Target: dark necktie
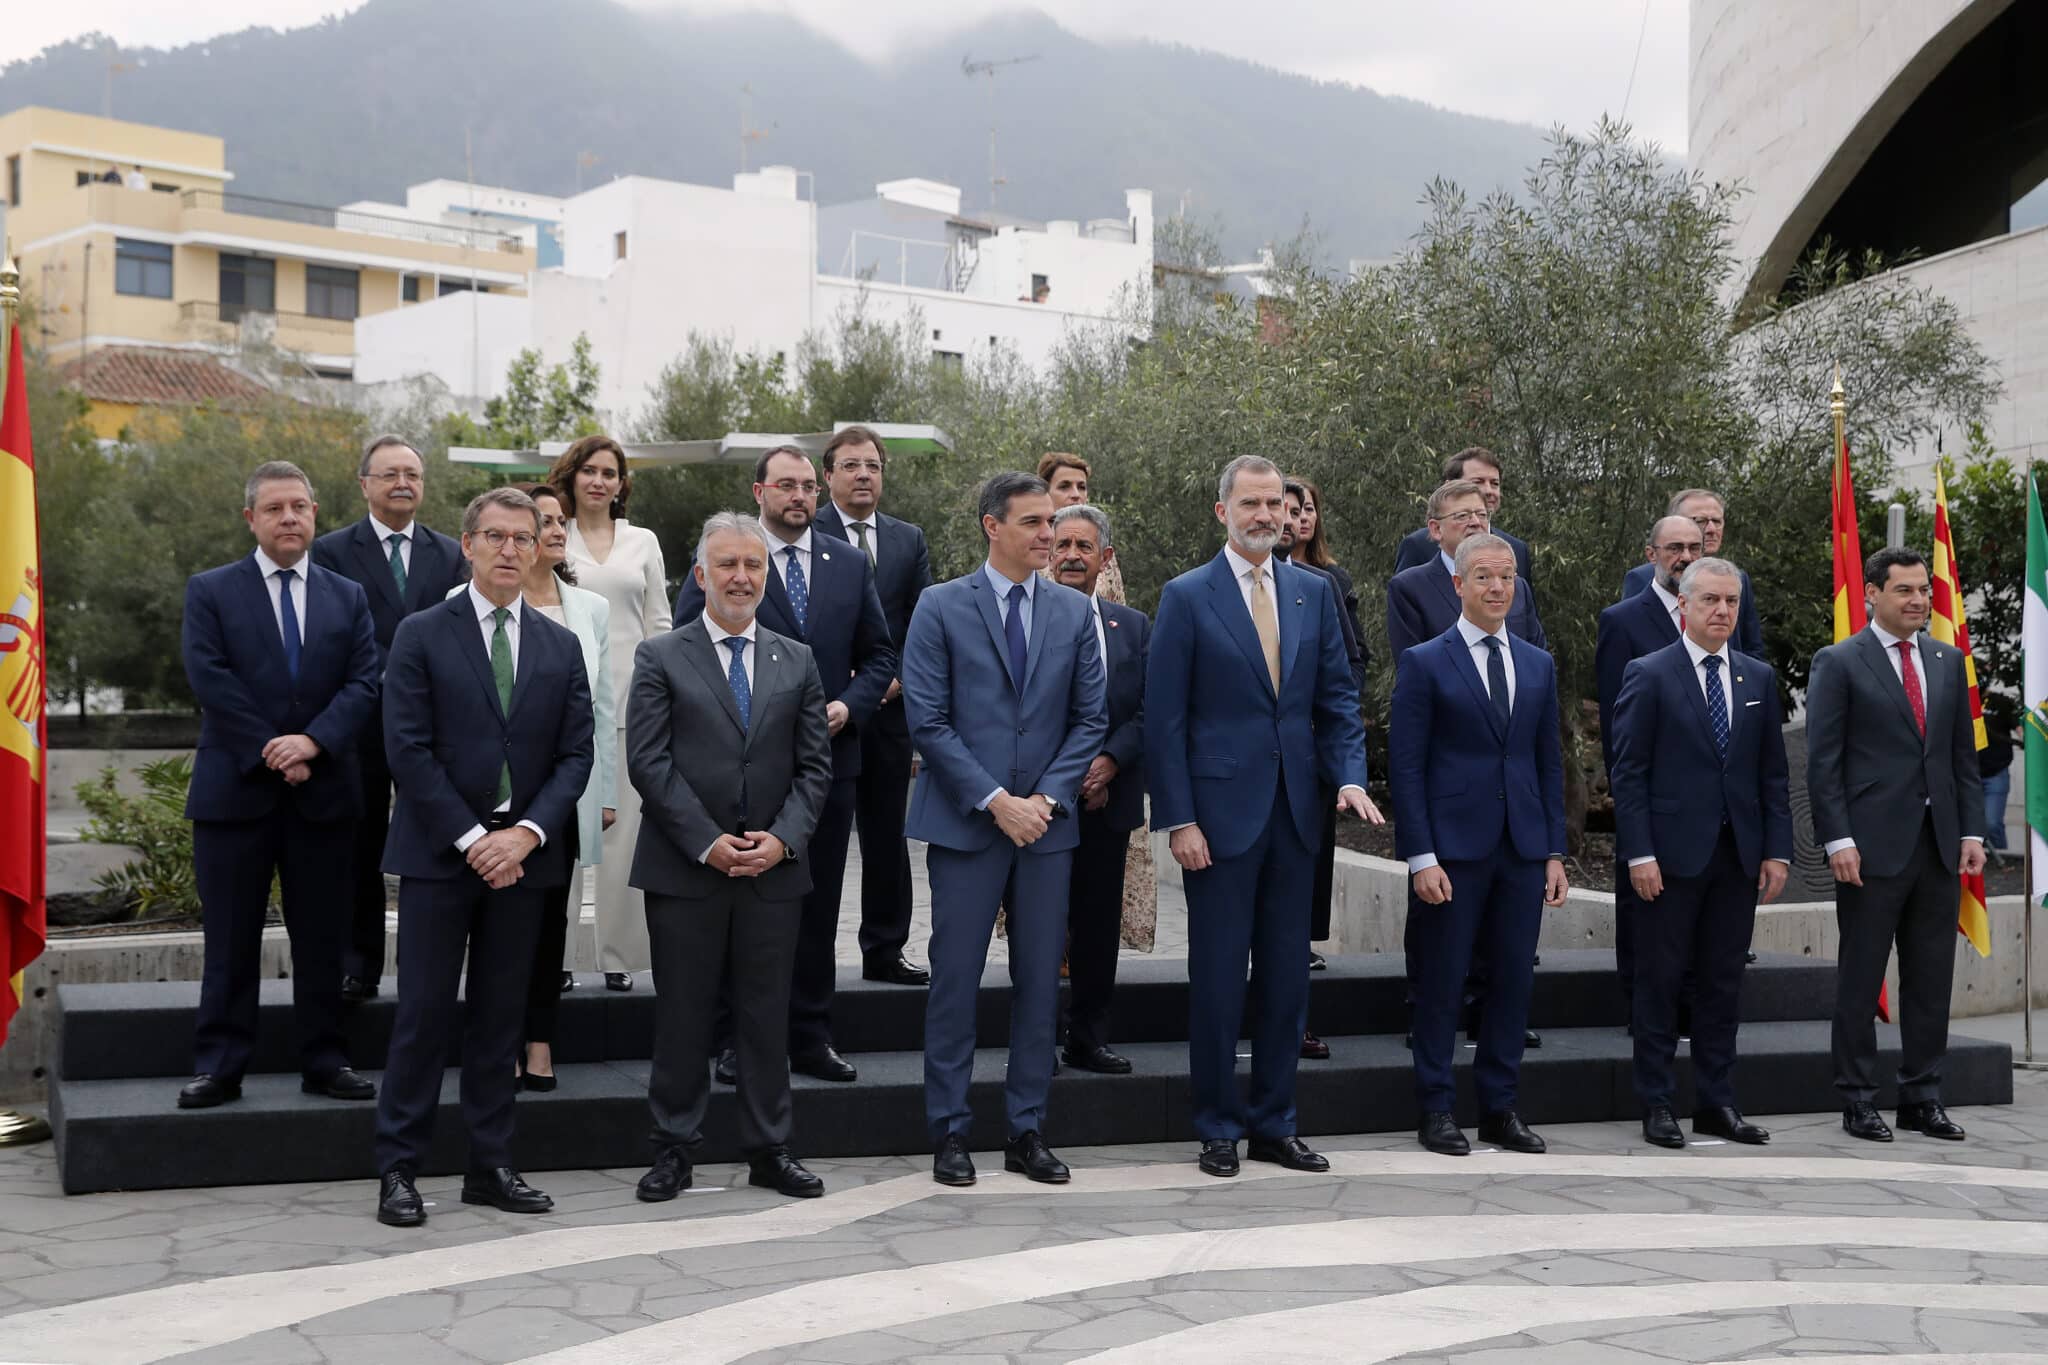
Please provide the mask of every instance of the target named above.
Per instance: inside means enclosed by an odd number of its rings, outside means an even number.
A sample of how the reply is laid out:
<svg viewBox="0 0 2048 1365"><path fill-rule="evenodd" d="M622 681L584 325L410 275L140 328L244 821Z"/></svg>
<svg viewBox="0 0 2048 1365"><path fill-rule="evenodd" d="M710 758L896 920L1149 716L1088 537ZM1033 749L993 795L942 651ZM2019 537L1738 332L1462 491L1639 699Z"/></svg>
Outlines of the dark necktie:
<svg viewBox="0 0 2048 1365"><path fill-rule="evenodd" d="M509 720L514 681L513 655L506 624L511 614L509 608L497 607L492 612L494 623L490 649L493 678L502 713ZM511 779L508 762L501 765L497 796L500 806L509 802L511 794Z"/></svg>
<svg viewBox="0 0 2048 1365"><path fill-rule="evenodd" d="M866 522L856 522L853 528L855 533L857 546L863 551L870 561L872 567L875 563L875 554L874 549L868 538L868 528Z"/></svg>
<svg viewBox="0 0 2048 1365"><path fill-rule="evenodd" d="M407 593L408 579L402 551L405 541L405 536L394 532L388 538L390 553L390 566L400 599Z"/></svg>
<svg viewBox="0 0 2048 1365"><path fill-rule="evenodd" d="M1718 654L1704 657L1703 663L1706 669L1705 692L1708 713L1717 755L1725 763L1727 756L1730 735L1729 716L1720 671L1723 661Z"/></svg>
<svg viewBox="0 0 2048 1365"><path fill-rule="evenodd" d="M1922 695L1914 655L1914 647L1912 641L1903 641L1894 646L1899 652L1901 662L1902 682L1918 732L1924 739L1926 731L1925 702Z"/></svg>
<svg viewBox="0 0 2048 1365"><path fill-rule="evenodd" d="M808 592L806 579L799 560L797 547L793 545L785 547L786 563L785 586L799 632L807 633Z"/></svg>
<svg viewBox="0 0 2048 1365"><path fill-rule="evenodd" d="M1498 636L1489 635L1483 638L1488 650L1487 683L1490 701L1503 730L1507 729L1511 714L1508 680L1502 650L1502 642Z"/></svg>
<svg viewBox="0 0 2048 1365"><path fill-rule="evenodd" d="M1017 690L1022 693L1027 657L1026 639L1021 610L1026 597L1026 590L1023 584L1013 584L1008 596L1009 608L1005 624L1005 636L1012 676Z"/></svg>
<svg viewBox="0 0 2048 1365"><path fill-rule="evenodd" d="M298 615L293 596L292 586L297 576L296 570L287 568L278 571L282 643L289 676L295 683L299 675L302 647L302 642Z"/></svg>
<svg viewBox="0 0 2048 1365"><path fill-rule="evenodd" d="M729 636L722 641L731 654L728 676L729 683L744 727L750 727L751 694L743 662L744 651L749 641L743 636Z"/></svg>

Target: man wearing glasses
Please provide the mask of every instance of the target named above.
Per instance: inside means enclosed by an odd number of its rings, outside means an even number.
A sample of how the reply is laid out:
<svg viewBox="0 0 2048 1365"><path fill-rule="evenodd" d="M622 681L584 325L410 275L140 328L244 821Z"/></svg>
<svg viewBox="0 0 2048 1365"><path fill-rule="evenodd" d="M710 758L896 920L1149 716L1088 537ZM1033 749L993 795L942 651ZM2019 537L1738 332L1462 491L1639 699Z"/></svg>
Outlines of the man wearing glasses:
<svg viewBox="0 0 2048 1365"><path fill-rule="evenodd" d="M415 518L424 490L423 462L417 451L401 436L381 435L369 443L359 464L359 482L368 510L366 517L316 539L311 549L315 565L361 584L369 603L376 646L376 676L381 680L395 632L404 617L442 601L467 573L458 542L419 524ZM355 743L363 790L363 814L356 826L353 849L350 924L342 961L341 991L343 1000L356 1003L377 996L385 957L386 894L381 865L387 832L392 782L384 754L381 700L374 703Z"/></svg>
<svg viewBox="0 0 2048 1365"><path fill-rule="evenodd" d="M1702 534L1704 556L1713 557L1722 555L1726 521L1726 504L1720 494L1708 489L1688 488L1674 494L1667 507L1667 514L1688 517L1698 526ZM1739 570L1741 594L1740 608L1731 647L1760 660L1764 647L1760 618L1746 570ZM1646 561L1631 568L1624 578L1621 598L1626 599L1648 590L1655 574L1654 565Z"/></svg>

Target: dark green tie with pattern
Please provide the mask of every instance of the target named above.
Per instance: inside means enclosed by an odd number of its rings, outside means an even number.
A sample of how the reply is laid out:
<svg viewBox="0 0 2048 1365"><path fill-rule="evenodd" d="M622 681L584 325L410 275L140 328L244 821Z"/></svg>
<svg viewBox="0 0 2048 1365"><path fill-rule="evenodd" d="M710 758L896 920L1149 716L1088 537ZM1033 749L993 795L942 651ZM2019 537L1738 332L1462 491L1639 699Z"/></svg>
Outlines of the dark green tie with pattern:
<svg viewBox="0 0 2048 1365"><path fill-rule="evenodd" d="M402 551L405 539L402 534L394 533L388 539L390 554L390 566L400 598L403 599L408 587L408 578Z"/></svg>
<svg viewBox="0 0 2048 1365"><path fill-rule="evenodd" d="M497 607L492 613L495 624L491 642L491 656L492 672L502 711L508 722L514 681L513 655L506 626L510 613L509 608ZM509 802L511 794L511 779L508 762L501 766L497 797L499 805Z"/></svg>

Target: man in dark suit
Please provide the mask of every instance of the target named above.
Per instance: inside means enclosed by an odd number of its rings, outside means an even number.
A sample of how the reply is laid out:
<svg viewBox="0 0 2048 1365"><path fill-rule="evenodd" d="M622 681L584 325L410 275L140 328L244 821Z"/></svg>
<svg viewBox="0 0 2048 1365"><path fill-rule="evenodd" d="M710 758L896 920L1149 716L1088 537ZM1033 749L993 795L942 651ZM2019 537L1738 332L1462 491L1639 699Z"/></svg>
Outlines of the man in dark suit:
<svg viewBox="0 0 2048 1365"><path fill-rule="evenodd" d="M1462 615L1445 634L1411 649L1398 667L1389 721L1389 755L1396 816L1396 856L1407 861L1411 877L1410 918L1420 924L1421 961L1414 1019L1413 1054L1422 1146L1440 1154L1465 1156L1470 1148L1454 1117L1453 1059L1463 983L1476 945L1487 961L1488 990L1481 1012L1472 1079L1481 1111L1480 1140L1518 1152L1541 1153L1546 1145L1517 1114L1518 1079L1542 908L1562 905L1566 895L1562 766L1555 670L1549 654L1509 634L1504 626L1518 585L1511 548L1489 533L1465 537L1455 560Z"/></svg>
<svg viewBox="0 0 2048 1365"><path fill-rule="evenodd" d="M1703 533L1703 556L1713 557L1721 555L1726 525L1725 502L1717 492L1705 489L1685 489L1674 495L1667 506L1667 513L1691 518ZM1736 650L1753 658L1762 658L1764 646L1759 614L1747 572L1739 570L1741 578L1741 612L1731 644ZM1656 573L1654 565L1648 558L1636 565L1625 575L1621 595L1623 600L1649 590Z"/></svg>
<svg viewBox="0 0 2048 1365"><path fill-rule="evenodd" d="M1876 1110L1874 1006L1894 943L1898 949L1901 1056L1898 1078L1898 1125L1939 1139L1962 1140L1965 1131L1947 1115L1939 1097L1954 966L1959 877L1983 871L1985 815L1963 655L1920 634L1932 607L1927 559L1915 550L1886 548L1867 557L1864 572L1869 627L1815 654L1807 694L1808 783L1815 830L1836 876L1839 949L1832 1053L1847 1133L1868 1140L1889 1141L1893 1135Z"/></svg>
<svg viewBox="0 0 2048 1365"><path fill-rule="evenodd" d="M758 610L771 582L769 537L755 518L726 511L704 523L693 570L701 610L683 626L638 646L627 718L627 773L643 801L643 823L630 881L645 892L658 1013L649 1094L656 1158L637 1188L643 1202L667 1201L692 1183L689 1150L700 1142L709 1089L707 1071L721 980L730 985L741 1142L748 1155L751 1183L797 1198L823 1195L823 1183L790 1155L790 990L806 896L813 889L809 850L834 782L828 703L812 649L759 623Z"/></svg>
<svg viewBox="0 0 2048 1365"><path fill-rule="evenodd" d="M403 438L385 434L370 442L359 464L359 482L368 510L364 519L320 537L312 546L313 561L325 569L356 581L365 591L373 621L379 680L399 622L409 614L440 603L468 571L457 541L420 525L414 518L425 487L422 457ZM391 797L391 777L384 755L381 701L376 701L355 742L364 790L362 818L357 822L353 854L352 911L342 965L342 997L354 1003L377 995L385 956L387 901L382 866Z"/></svg>
<svg viewBox="0 0 2048 1365"><path fill-rule="evenodd" d="M1488 512L1490 533L1507 543L1514 552L1518 579L1517 596L1525 599L1532 610L1537 607L1529 548L1525 542L1492 524L1497 520L1502 498L1502 473L1500 457L1486 448L1474 446L1462 450L1445 461L1440 482L1469 481L1480 487ZM1426 524L1402 538L1393 571L1397 574L1407 569L1429 563L1438 550Z"/></svg>
<svg viewBox="0 0 2048 1365"><path fill-rule="evenodd" d="M1097 593L1099 576L1115 555L1108 518L1099 508L1082 503L1060 509L1054 516L1053 573L1055 580L1087 596L1105 676L1107 733L1081 784L1078 818L1080 838L1074 854L1068 898L1070 1005L1064 1060L1076 1068L1107 1074L1129 1074L1132 1062L1108 1047L1108 1027L1121 935L1126 859L1131 833L1144 824L1143 709L1149 618L1134 608L1101 600Z"/></svg>
<svg viewBox="0 0 2048 1365"><path fill-rule="evenodd" d="M819 488L808 454L795 446L782 446L765 453L757 463L753 491L762 528L770 535L774 553L757 615L771 631L807 645L815 659L826 699L825 706L832 747L833 780L807 849L811 889L804 898L790 995L789 1064L794 1071L828 1081L852 1082L857 1069L835 1051L831 1029L838 923L847 849L855 819L857 779L863 763L859 735L871 722L897 670L897 655L874 584L873 564L841 543L812 535ZM718 1080L730 1084L738 1074L730 1040L730 1013L721 1009L716 1038ZM674 618L680 624L696 618L704 608L704 591L693 573L676 596Z"/></svg>
<svg viewBox="0 0 2048 1365"><path fill-rule="evenodd" d="M1595 659L1603 758L1610 775L1615 761L1613 711L1628 663L1678 642L1683 612L1678 591L1684 569L1703 555L1703 535L1692 519L1671 514L1654 522L1646 539L1646 554L1656 570L1650 591L1623 600L1603 610L1598 622ZM1640 906L1622 859L1617 855L1615 866L1615 945L1618 983L1632 1021L1635 966L1633 933Z"/></svg>
<svg viewBox="0 0 2048 1365"><path fill-rule="evenodd" d="M343 1099L372 1099L375 1088L347 1065L340 1024L340 956L346 928L345 872L361 799L354 738L376 695L376 659L367 605L360 587L308 561L318 507L309 480L295 464L267 461L246 482L244 515L258 546L249 557L193 577L187 587L182 632L184 670L203 713L184 814L193 822L194 874L204 913L204 968L195 1043L195 1078L179 1092L179 1108L204 1108L237 1098L257 1033L261 940L273 875L279 879L292 961L293 997L304 1090Z"/></svg>
<svg viewBox="0 0 2048 1365"><path fill-rule="evenodd" d="M989 558L969 574L930 589L912 620L901 663L906 710L923 762L908 816L907 833L926 842L933 909L925 1046L925 1096L938 1183L965 1186L976 1179L967 1144L979 990L998 908L1007 903L1012 996L1007 1077L1005 1168L1038 1182L1065 1183L1070 1172L1047 1145L1042 1132L1054 1059L1061 953L1066 941L1072 856L1080 837L1075 813L1084 780L1107 735L1104 674L1088 599L1041 576L1053 544L1051 496L1043 479L1018 472L997 474L983 484L978 498Z"/></svg>
<svg viewBox="0 0 2048 1365"><path fill-rule="evenodd" d="M930 974L904 957L911 922L912 882L904 830L906 794L911 776L912 748L899 681L892 680L869 723L857 726L862 765L856 784L856 821L862 857L860 941L865 979L911 986L929 985ZM887 454L880 436L857 424L838 431L820 456L831 501L817 509L816 531L854 543L869 558L891 637L900 655L919 596L932 585L929 551L921 528L879 512Z"/></svg>
<svg viewBox="0 0 2048 1365"><path fill-rule="evenodd" d="M580 644L574 634L523 603L520 586L537 553L539 514L531 498L504 486L476 496L464 512L462 549L473 570L467 589L403 621L394 638L384 685L384 739L397 795L383 869L400 877L399 912L402 942L397 1007L377 1119L375 1157L380 1176L379 1222L417 1227L426 1217L414 1180L428 1149L463 980L460 1099L470 1150L461 1200L519 1213L545 1212L553 1201L524 1181L512 1160L514 1064L545 890L564 885L577 870L577 800L593 769L593 702Z"/></svg>
<svg viewBox="0 0 2048 1365"><path fill-rule="evenodd" d="M1296 1137L1295 1080L1306 1021L1310 901L1326 786L1338 808L1377 822L1381 817L1366 796L1363 725L1329 583L1273 556L1286 513L1282 475L1269 459L1240 455L1222 470L1214 512L1229 538L1211 563L1172 579L1162 594L1148 654L1144 749L1155 830L1167 830L1189 904L1190 1070L1200 1169L1219 1178L1238 1173L1237 1139L1249 1136L1248 1156L1303 1171L1327 1171L1329 1162ZM1250 1104L1237 1089L1236 1046L1245 1011L1248 959L1255 988Z"/></svg>
<svg viewBox="0 0 2048 1365"><path fill-rule="evenodd" d="M1729 647L1741 610L1742 574L1727 560L1705 556L1686 568L1679 584L1687 622L1683 640L1628 663L1613 715L1615 760L1609 774L1614 799L1618 851L1642 908L1635 928L1634 1080L1647 1141L1671 1149L1686 1145L1673 1111L1679 999L1689 974L1692 980L1692 1055L1695 1092L1694 1133L1746 1144L1764 1144L1770 1135L1741 1116L1732 1087L1742 975L1758 902L1774 899L1786 882L1793 848L1787 769L1775 675L1765 662Z"/></svg>

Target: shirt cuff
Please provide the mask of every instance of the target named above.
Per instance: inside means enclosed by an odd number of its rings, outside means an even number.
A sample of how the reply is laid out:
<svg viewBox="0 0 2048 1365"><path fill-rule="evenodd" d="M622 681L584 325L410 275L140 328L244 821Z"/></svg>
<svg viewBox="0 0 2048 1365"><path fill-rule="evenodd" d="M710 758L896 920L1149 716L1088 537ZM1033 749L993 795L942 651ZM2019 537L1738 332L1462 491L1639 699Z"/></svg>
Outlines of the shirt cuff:
<svg viewBox="0 0 2048 1365"><path fill-rule="evenodd" d="M1854 838L1841 838L1827 842L1824 846L1824 854L1830 858L1837 853L1846 849L1856 849Z"/></svg>
<svg viewBox="0 0 2048 1365"><path fill-rule="evenodd" d="M1439 866L1438 856L1433 853L1427 853L1410 857L1407 861L1411 876L1422 871Z"/></svg>
<svg viewBox="0 0 2048 1365"><path fill-rule="evenodd" d="M711 844L707 846L698 856L698 861L703 864L709 865L709 853L718 846L719 840L715 839Z"/></svg>
<svg viewBox="0 0 2048 1365"><path fill-rule="evenodd" d="M975 809L979 811L985 811L993 800L999 795L1003 794L1003 788L999 786L992 790L976 804Z"/></svg>
<svg viewBox="0 0 2048 1365"><path fill-rule="evenodd" d="M1364 787L1358 784L1346 784L1339 788L1339 795L1346 791L1354 791L1358 792L1361 798L1369 800L1369 797Z"/></svg>
<svg viewBox="0 0 2048 1365"><path fill-rule="evenodd" d="M1965 834L1960 837L1966 841L1972 841L1982 844L1985 836L1969 834Z"/></svg>
<svg viewBox="0 0 2048 1365"><path fill-rule="evenodd" d="M487 831L482 824L475 824L455 841L455 846L459 852L466 853L475 842L484 836Z"/></svg>
<svg viewBox="0 0 2048 1365"><path fill-rule="evenodd" d="M1170 825L1166 827L1161 831L1170 834L1186 828L1194 827L1198 822L1192 821Z"/></svg>
<svg viewBox="0 0 2048 1365"><path fill-rule="evenodd" d="M547 841L547 837L544 830L536 823L530 820L523 819L517 822L518 826L528 829L534 833L539 842L538 847L544 847Z"/></svg>
<svg viewBox="0 0 2048 1365"><path fill-rule="evenodd" d="M1632 869L1638 866L1657 862L1657 858L1653 855L1628 859L1627 867Z"/></svg>

